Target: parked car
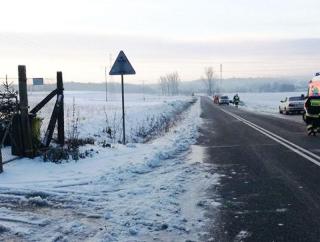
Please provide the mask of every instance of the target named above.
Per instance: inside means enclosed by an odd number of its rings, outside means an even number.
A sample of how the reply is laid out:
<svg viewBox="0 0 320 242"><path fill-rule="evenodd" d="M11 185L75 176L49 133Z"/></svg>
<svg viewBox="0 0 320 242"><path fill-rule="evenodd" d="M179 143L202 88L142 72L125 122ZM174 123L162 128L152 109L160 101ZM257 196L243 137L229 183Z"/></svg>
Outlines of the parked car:
<svg viewBox="0 0 320 242"><path fill-rule="evenodd" d="M289 114L294 113L304 113L304 105L305 99L304 95L300 95L302 96L286 97L284 100L280 101L279 109L279 113Z"/></svg>
<svg viewBox="0 0 320 242"><path fill-rule="evenodd" d="M219 103L218 101L219 105L229 105L230 101L228 96L222 96L220 97L219 98Z"/></svg>

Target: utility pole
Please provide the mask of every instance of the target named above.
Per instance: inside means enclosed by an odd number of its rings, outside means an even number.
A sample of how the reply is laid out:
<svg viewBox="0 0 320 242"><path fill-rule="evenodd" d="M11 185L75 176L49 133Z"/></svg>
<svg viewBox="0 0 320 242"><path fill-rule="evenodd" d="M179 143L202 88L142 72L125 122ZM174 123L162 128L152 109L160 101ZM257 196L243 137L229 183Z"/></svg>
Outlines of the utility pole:
<svg viewBox="0 0 320 242"><path fill-rule="evenodd" d="M220 91L222 88L221 89L222 86L222 78L223 66L224 65L220 64Z"/></svg>
<svg viewBox="0 0 320 242"><path fill-rule="evenodd" d="M108 102L108 75L107 66L105 66L105 78L106 94L106 102ZM109 70L111 70L112 66L112 55L110 52L109 57ZM112 76L109 76L110 80L109 81L111 84L112 80ZM111 91L112 93L112 90Z"/></svg>
<svg viewBox="0 0 320 242"><path fill-rule="evenodd" d="M111 70L112 67L112 55L110 52L109 57L109 66ZM111 77L110 76L110 78L111 78Z"/></svg>
<svg viewBox="0 0 320 242"><path fill-rule="evenodd" d="M109 88L111 94L110 94L111 96L113 92L114 94L114 90L113 77L112 75L107 76L109 77L109 85L110 83ZM111 70L113 62L112 58L112 54L110 52L109 55L109 70ZM108 72L107 71L106 75L110 74Z"/></svg>
<svg viewBox="0 0 320 242"><path fill-rule="evenodd" d="M145 101L145 93L144 80L142 82L142 87L143 97L143 101Z"/></svg>
<svg viewBox="0 0 320 242"><path fill-rule="evenodd" d="M108 89L107 74L107 68L105 65L105 80L106 94L106 102L108 102Z"/></svg>

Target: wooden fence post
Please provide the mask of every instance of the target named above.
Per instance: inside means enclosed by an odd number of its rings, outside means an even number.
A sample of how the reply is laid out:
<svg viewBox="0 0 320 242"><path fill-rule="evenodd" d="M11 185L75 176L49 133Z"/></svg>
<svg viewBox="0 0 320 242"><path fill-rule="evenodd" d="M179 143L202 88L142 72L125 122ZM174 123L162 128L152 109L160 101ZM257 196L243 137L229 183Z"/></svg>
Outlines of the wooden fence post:
<svg viewBox="0 0 320 242"><path fill-rule="evenodd" d="M57 72L57 83L58 97L56 97L61 99L59 101L60 105L59 110L57 118L58 124L58 143L62 146L64 146L65 142L64 122L64 96L63 79L62 72Z"/></svg>
<svg viewBox="0 0 320 242"><path fill-rule="evenodd" d="M26 157L33 158L34 156L33 146L32 141L32 134L30 122L29 118L28 107L27 85L26 68L25 66L21 65L18 66L19 84L19 94L20 104L19 102L21 117L21 128L22 132L23 148L24 154Z"/></svg>
<svg viewBox="0 0 320 242"><path fill-rule="evenodd" d="M2 152L2 145L0 148L0 173L4 172L3 171L3 165Z"/></svg>

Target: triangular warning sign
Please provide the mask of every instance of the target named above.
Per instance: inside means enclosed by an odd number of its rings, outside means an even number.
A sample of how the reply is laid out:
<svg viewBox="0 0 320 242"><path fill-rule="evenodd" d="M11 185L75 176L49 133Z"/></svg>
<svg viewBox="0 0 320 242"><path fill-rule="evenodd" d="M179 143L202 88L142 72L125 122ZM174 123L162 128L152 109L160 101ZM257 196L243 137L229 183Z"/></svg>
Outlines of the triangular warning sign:
<svg viewBox="0 0 320 242"><path fill-rule="evenodd" d="M123 51L120 51L120 52L111 69L109 73L109 75L130 75L137 74L127 58Z"/></svg>

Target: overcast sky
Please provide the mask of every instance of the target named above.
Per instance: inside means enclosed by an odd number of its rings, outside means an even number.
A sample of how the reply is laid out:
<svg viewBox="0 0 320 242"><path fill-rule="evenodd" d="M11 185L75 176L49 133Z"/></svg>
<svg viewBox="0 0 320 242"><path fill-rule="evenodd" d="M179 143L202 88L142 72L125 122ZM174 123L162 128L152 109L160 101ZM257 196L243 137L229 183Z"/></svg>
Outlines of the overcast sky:
<svg viewBox="0 0 320 242"><path fill-rule="evenodd" d="M109 66L109 56L115 57L122 48L137 71L137 75L128 77L128 82L156 82L160 75L177 70L184 81L198 79L206 66L213 66L218 72L220 63L223 63L224 77L273 76L307 76L320 69L320 21L319 14L320 0L266 0L262 1L252 0L108 0L11 0L1 2L0 27L0 77L6 75L17 76L17 64L27 64L28 77L54 77L57 70L63 71L66 81L98 82L104 80L104 66Z"/></svg>

